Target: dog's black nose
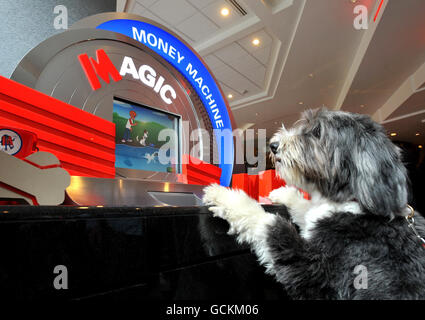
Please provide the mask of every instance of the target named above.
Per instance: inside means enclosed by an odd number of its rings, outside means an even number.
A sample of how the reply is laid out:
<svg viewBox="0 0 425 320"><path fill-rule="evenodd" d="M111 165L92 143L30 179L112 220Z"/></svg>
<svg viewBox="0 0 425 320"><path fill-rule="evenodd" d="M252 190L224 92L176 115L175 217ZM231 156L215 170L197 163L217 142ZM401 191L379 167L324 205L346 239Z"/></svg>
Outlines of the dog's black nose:
<svg viewBox="0 0 425 320"><path fill-rule="evenodd" d="M279 148L279 143L277 142L272 142L274 143L270 143L270 145L269 145L271 150L273 153L274 154L278 153L277 152L278 146Z"/></svg>

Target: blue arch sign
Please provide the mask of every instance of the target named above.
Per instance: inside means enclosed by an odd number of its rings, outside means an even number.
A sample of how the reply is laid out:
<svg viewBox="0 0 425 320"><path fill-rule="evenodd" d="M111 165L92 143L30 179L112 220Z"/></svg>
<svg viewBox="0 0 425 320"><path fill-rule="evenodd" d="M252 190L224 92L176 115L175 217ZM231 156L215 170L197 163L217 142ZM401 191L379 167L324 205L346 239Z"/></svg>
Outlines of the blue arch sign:
<svg viewBox="0 0 425 320"><path fill-rule="evenodd" d="M107 30L123 34L142 43L157 53L177 69L190 83L196 91L204 105L209 117L218 142L219 160L220 158L219 166L222 170L220 181L221 185L229 186L232 178L234 155L234 145L233 141L231 120L223 97L214 79L204 64L193 51L193 50L176 37L168 32L154 25L140 21L128 19L115 19L100 24L97 29Z"/></svg>

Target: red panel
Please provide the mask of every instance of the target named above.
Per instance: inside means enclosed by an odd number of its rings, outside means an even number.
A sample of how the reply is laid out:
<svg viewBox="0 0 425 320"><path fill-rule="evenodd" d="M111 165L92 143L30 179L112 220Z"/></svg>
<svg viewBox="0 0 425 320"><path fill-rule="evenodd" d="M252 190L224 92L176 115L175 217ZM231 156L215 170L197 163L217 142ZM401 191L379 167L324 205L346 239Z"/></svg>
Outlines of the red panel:
<svg viewBox="0 0 425 320"><path fill-rule="evenodd" d="M38 146L41 151L47 151L57 155L63 166L72 175L115 178L115 125L112 123L80 109L8 79L0 76L0 125L24 129L36 133L39 140Z"/></svg>
<svg viewBox="0 0 425 320"><path fill-rule="evenodd" d="M3 103L0 106L0 110L6 111L9 116L11 110L13 109L13 114L23 119L27 119L36 120L38 124L44 127L53 129L56 134L60 134L65 137L69 136L69 133L72 132L72 135L80 141L84 141L84 143L92 143L95 141L97 144L102 145L106 148L110 149L115 147L115 142L111 140L109 135L96 133L96 131L86 127L74 121L70 121L64 118L57 117L52 120L52 115L45 111L20 102L16 103L16 100L10 98L0 93L0 99ZM96 140L94 140L94 135L96 135Z"/></svg>
<svg viewBox="0 0 425 320"><path fill-rule="evenodd" d="M69 120L76 124L88 129L93 128L94 131L104 133L110 136L115 136L115 126L111 122L106 120L61 101L35 90L11 80L0 76L0 93L10 97L16 99L16 102L23 102L30 106L36 107L50 114L59 116Z"/></svg>
<svg viewBox="0 0 425 320"><path fill-rule="evenodd" d="M271 191L285 185L286 183L278 177L277 178L275 170L268 170L259 173L259 197L267 197Z"/></svg>
<svg viewBox="0 0 425 320"><path fill-rule="evenodd" d="M28 119L3 111L0 103L0 119L2 125L19 127L26 130L34 132L39 138L39 147L42 147L42 141L47 141L60 146L63 146L69 149L69 152L93 155L98 158L114 162L115 160L115 155L110 152L113 148L107 148L100 146L93 142L82 141L71 133L73 133L72 128L68 134L61 130L56 129L44 126L37 121L37 119ZM61 125L57 123L58 126Z"/></svg>
<svg viewBox="0 0 425 320"><path fill-rule="evenodd" d="M40 144L39 146L40 150L52 153L56 155L61 161L63 169L67 169L67 164L71 164L76 172L72 175L88 176L97 177L104 176L104 174L111 176L113 174L115 177L115 167L104 165L98 164L94 161L90 161L76 155L75 155L60 151L55 148L50 148L44 145ZM81 174L77 173L81 170Z"/></svg>
<svg viewBox="0 0 425 320"><path fill-rule="evenodd" d="M249 193L249 181L248 176L246 173L242 173L240 174L234 174L232 177L232 188L237 189L244 190L248 195Z"/></svg>
<svg viewBox="0 0 425 320"><path fill-rule="evenodd" d="M259 180L257 175L249 175L245 173L242 174L236 174L232 176L232 188L239 189L244 191L251 197L256 200L259 200L258 191Z"/></svg>
<svg viewBox="0 0 425 320"><path fill-rule="evenodd" d="M220 168L216 166L202 161L198 159L192 157L188 155L183 155L182 173L179 177L177 181L190 184L207 185L220 182L221 170Z"/></svg>
<svg viewBox="0 0 425 320"><path fill-rule="evenodd" d="M215 179L220 179L221 175L221 168L219 168L219 167L203 161L199 159L193 157L189 155L185 154L182 158L183 158L183 166L187 165L187 167L197 171L201 172L206 175L213 177Z"/></svg>
<svg viewBox="0 0 425 320"><path fill-rule="evenodd" d="M189 170L188 169L187 174L188 183L192 183L189 181L198 181L196 184L208 185L214 183L219 183L219 180L215 179L203 174L193 170Z"/></svg>
<svg viewBox="0 0 425 320"><path fill-rule="evenodd" d="M272 190L279 188L286 185L285 181L276 176L275 170L268 170L259 173L259 175L237 174L232 175L232 188L240 189L245 191L249 196L263 203L272 203L266 198ZM310 195L303 190L299 189L303 194L305 199L310 200Z"/></svg>

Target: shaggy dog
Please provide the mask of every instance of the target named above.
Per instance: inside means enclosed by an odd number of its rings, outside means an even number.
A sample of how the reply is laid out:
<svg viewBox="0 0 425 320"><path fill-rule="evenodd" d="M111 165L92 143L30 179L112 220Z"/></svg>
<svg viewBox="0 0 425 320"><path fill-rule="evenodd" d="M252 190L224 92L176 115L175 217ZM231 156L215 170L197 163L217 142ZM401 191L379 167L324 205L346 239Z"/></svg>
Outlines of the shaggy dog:
<svg viewBox="0 0 425 320"><path fill-rule="evenodd" d="M334 112L323 110L307 111L291 130L283 128L271 139L270 147L278 175L288 184L271 192L269 198L275 203L286 205L292 219L265 212L260 204L239 190L232 190L216 185L206 187L203 201L216 216L227 220L230 226L229 234L237 234L237 242L250 244L268 273L273 275L283 285L290 296L295 299L425 299L425 246L423 238L425 231L424 219L419 215L413 217L414 211L408 206L407 177L399 150L388 138L383 128L367 116L342 112ZM311 200L304 199L302 193L292 185L301 188L311 194Z"/></svg>

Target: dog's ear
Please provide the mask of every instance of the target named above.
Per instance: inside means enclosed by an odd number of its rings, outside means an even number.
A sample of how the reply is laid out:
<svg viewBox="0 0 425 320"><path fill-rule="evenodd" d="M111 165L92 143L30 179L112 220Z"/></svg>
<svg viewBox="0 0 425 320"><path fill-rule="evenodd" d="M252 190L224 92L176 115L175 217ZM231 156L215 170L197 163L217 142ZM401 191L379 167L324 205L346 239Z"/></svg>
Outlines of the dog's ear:
<svg viewBox="0 0 425 320"><path fill-rule="evenodd" d="M352 176L350 182L352 191L358 202L368 211L372 213L387 216L392 218L396 215L401 215L407 204L407 172L401 160L401 152L399 148L392 143L385 133L381 126L369 120L361 135L356 146L357 150L352 153L353 157L352 165L354 166L351 171Z"/></svg>
<svg viewBox="0 0 425 320"><path fill-rule="evenodd" d="M324 106L322 106L322 107L314 109L308 109L303 112L301 117L302 119L306 119L307 121L311 121L316 118L324 114L326 114L328 113L328 109Z"/></svg>

